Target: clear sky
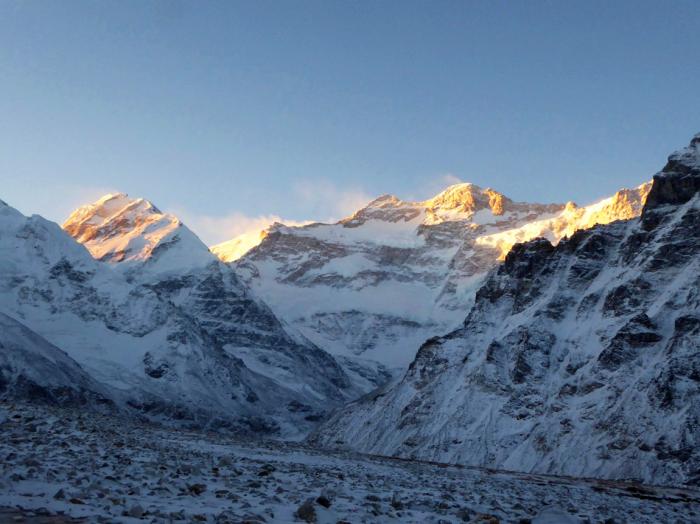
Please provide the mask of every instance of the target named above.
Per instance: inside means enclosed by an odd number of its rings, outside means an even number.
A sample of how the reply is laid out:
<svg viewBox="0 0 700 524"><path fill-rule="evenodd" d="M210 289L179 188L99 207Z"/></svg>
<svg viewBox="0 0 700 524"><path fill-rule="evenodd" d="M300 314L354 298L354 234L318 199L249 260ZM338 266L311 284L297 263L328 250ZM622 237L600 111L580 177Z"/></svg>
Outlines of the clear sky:
<svg viewBox="0 0 700 524"><path fill-rule="evenodd" d="M651 177L672 150L685 145L700 128L700 1L419 1L256 1L246 2L43 1L5 0L0 2L0 198L23 211L62 221L73 207L113 190L149 198L162 208L180 213L207 242L219 241L273 215L294 220L338 218L383 192L410 199L427 198L454 180L461 180L495 188L515 199L546 202L574 200L584 204Z"/></svg>

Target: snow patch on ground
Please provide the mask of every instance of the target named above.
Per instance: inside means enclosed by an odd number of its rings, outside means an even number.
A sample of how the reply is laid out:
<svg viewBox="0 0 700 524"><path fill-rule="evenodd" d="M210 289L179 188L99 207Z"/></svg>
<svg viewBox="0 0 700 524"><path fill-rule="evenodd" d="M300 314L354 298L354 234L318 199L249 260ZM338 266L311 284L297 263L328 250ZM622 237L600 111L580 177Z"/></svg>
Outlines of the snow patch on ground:
<svg viewBox="0 0 700 524"><path fill-rule="evenodd" d="M318 450L303 445L234 440L220 435L169 430L88 413L21 404L0 404L0 457L0 521L29 518L85 519L89 522L204 522L215 523L270 522L281 523L304 522L300 516L314 514L317 522L398 522L405 523L524 522L526 518L542 524L605 521L645 523L696 521L700 516L700 490L665 488L630 483L588 480L512 473Z"/></svg>

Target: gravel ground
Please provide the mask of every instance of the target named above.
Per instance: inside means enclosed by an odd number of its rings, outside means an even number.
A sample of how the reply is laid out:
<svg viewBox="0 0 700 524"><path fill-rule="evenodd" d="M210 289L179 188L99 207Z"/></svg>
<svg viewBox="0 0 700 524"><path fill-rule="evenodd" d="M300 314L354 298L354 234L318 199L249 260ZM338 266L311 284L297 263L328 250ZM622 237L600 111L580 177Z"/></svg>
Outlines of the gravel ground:
<svg viewBox="0 0 700 524"><path fill-rule="evenodd" d="M575 479L513 473L318 450L303 445L264 441L235 441L223 435L166 429L126 420L70 410L6 403L0 405L0 522L59 523L88 522L209 522L213 523L306 522L332 523L391 522L414 523L495 522L534 523L700 523L700 490L693 488L663 488L631 483Z"/></svg>

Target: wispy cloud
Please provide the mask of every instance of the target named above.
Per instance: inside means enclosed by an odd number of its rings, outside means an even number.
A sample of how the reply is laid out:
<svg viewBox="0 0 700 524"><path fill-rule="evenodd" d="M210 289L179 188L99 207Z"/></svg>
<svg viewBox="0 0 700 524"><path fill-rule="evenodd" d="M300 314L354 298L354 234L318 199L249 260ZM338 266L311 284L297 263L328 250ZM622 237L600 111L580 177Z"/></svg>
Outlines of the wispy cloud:
<svg viewBox="0 0 700 524"><path fill-rule="evenodd" d="M213 216L192 214L186 211L180 211L175 214L209 246L217 244L247 234L256 234L276 222L291 226L303 225L309 222L285 219L277 215L272 214L255 216L250 216L236 211L224 216Z"/></svg>
<svg viewBox="0 0 700 524"><path fill-rule="evenodd" d="M363 207L377 196L368 195L363 189L354 187L348 188L342 188L329 180L305 179L296 182L293 188L293 193L298 199L299 207L307 212L309 217L316 221L333 222L352 214Z"/></svg>
<svg viewBox="0 0 700 524"><path fill-rule="evenodd" d="M453 174L449 173L438 176L438 179L445 187L448 186L462 183L463 182L460 178Z"/></svg>
<svg viewBox="0 0 700 524"><path fill-rule="evenodd" d="M265 213L258 215L250 215L234 210L226 215L214 216L194 213L184 209L170 210L192 229L206 244L212 246L245 235L255 236L275 222L291 226L304 225L313 222L334 222L350 215L375 198L360 188L342 188L329 180L321 179L303 179L295 182L292 187L289 196L293 203L292 210L294 215L303 217L304 220L289 219L274 213Z"/></svg>
<svg viewBox="0 0 700 524"><path fill-rule="evenodd" d="M465 182L457 176L451 173L441 173L434 175L425 177L424 182L417 187L415 193L406 197L409 200L420 201L431 198L444 190L448 187L457 184Z"/></svg>

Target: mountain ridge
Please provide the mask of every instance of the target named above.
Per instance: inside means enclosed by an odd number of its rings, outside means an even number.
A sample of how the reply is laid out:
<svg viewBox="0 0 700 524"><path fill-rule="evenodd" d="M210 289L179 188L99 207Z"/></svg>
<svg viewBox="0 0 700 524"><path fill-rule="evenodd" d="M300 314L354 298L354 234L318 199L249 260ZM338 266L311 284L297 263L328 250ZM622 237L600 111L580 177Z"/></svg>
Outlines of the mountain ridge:
<svg viewBox="0 0 700 524"><path fill-rule="evenodd" d="M270 309L197 239L202 258L177 260L180 246L172 247L171 229L150 231L131 206L138 208L157 226L162 226L160 210L144 201L119 195L117 209L108 210L91 223L84 208L80 220L89 225L86 243L126 233L128 245L141 247L147 244L134 242L142 234L155 234L143 258L136 249L130 257L103 257L99 260L57 225L38 216L26 217L9 206L0 207L0 311L16 319L54 345L63 349L98 383L110 388L134 414L167 423L298 438L311 429L328 409L357 396L381 379L381 374L358 365L350 371L353 381L338 361L314 345L287 330ZM92 210L99 215L105 201ZM126 225L122 211L128 209Z"/></svg>
<svg viewBox="0 0 700 524"><path fill-rule="evenodd" d="M334 224L316 223L298 227L278 225L267 230L260 243L233 264L238 274L272 306L275 313L319 346L336 355L361 356L395 368L405 368L413 357L412 351L425 339L455 327L473 300L473 294L489 270L500 262L514 243L545 234L555 242L579 228L640 214L650 183L620 191L611 197L585 207L568 204L535 204L515 202L498 192L467 183L449 186L430 200L409 203L391 195L379 197L349 217Z"/></svg>

